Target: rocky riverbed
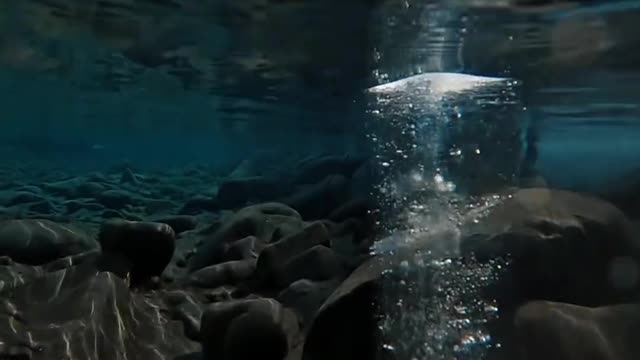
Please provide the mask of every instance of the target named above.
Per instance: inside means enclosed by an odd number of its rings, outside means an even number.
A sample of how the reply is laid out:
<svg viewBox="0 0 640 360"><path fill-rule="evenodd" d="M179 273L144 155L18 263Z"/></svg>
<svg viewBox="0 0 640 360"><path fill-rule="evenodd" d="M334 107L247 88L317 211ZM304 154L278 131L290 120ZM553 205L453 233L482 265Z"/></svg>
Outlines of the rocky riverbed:
<svg viewBox="0 0 640 360"><path fill-rule="evenodd" d="M421 248L372 256L369 250L375 238L376 211L369 195L375 171L365 158L328 156L306 159L289 171L260 173L244 162L225 176L205 166L159 171L144 170L124 165L100 173L76 174L11 167L1 169L0 206L0 359L356 359L395 358L393 353L381 352L378 302L392 268L414 266ZM598 198L560 190L513 188L498 194L499 202L471 213L461 225L460 253L454 261L490 264L497 259L508 259L508 266L495 283L482 290L482 296L492 301L501 315L487 321L495 346L489 349L490 359L582 359L598 353L597 359L633 359L637 352L631 336L640 312L637 303L640 274L640 246L636 226L615 206Z"/></svg>

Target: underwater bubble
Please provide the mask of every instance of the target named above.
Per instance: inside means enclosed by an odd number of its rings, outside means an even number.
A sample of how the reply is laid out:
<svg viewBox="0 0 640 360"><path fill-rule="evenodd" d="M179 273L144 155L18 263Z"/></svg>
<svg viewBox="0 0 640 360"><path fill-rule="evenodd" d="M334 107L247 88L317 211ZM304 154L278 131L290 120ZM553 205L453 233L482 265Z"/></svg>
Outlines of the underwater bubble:
<svg viewBox="0 0 640 360"><path fill-rule="evenodd" d="M484 310L485 312L490 313L494 313L498 312L498 308L496 306L490 305L485 305Z"/></svg>

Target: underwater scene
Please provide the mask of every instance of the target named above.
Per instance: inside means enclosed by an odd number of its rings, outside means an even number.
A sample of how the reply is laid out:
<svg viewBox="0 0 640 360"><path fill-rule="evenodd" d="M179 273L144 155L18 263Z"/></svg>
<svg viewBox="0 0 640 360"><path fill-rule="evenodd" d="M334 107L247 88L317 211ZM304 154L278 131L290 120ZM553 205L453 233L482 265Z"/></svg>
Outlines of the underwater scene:
<svg viewBox="0 0 640 360"><path fill-rule="evenodd" d="M0 266L0 360L640 360L640 343L635 337L640 325L640 32L640 1L594 0L244 0L25 0L0 2Z"/></svg>

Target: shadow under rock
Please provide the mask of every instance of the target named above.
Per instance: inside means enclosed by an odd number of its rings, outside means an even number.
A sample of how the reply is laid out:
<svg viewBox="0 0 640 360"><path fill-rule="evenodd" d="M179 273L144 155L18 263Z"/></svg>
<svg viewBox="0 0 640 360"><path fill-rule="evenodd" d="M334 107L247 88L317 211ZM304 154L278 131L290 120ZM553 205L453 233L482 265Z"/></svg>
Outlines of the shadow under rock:
<svg viewBox="0 0 640 360"><path fill-rule="evenodd" d="M172 360L201 360L203 359L202 354L201 352L192 352L194 353L184 354L176 357Z"/></svg>

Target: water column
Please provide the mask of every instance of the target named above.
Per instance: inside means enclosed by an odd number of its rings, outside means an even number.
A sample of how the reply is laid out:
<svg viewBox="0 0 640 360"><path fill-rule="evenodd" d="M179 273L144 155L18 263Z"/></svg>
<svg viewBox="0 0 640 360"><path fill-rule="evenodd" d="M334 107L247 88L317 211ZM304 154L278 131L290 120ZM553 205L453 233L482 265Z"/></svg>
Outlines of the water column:
<svg viewBox="0 0 640 360"><path fill-rule="evenodd" d="M378 168L383 175L377 191L382 214L381 237L371 250L378 255L396 259L395 266L386 270L378 303L383 341L380 359L482 359L491 348L501 346L492 341L485 324L496 316L498 311L492 300L484 297L482 290L495 279L497 263L481 264L459 255L459 242L463 239L462 224L470 219L468 213L478 206L484 207L500 199L492 192L514 183L517 177L520 158L519 101L517 80L464 74L458 55L464 39L465 19L454 11L422 2L390 2L380 7L376 25L379 46L375 52L376 67L373 75L378 85L367 90L369 105L368 132L375 151Z"/></svg>

